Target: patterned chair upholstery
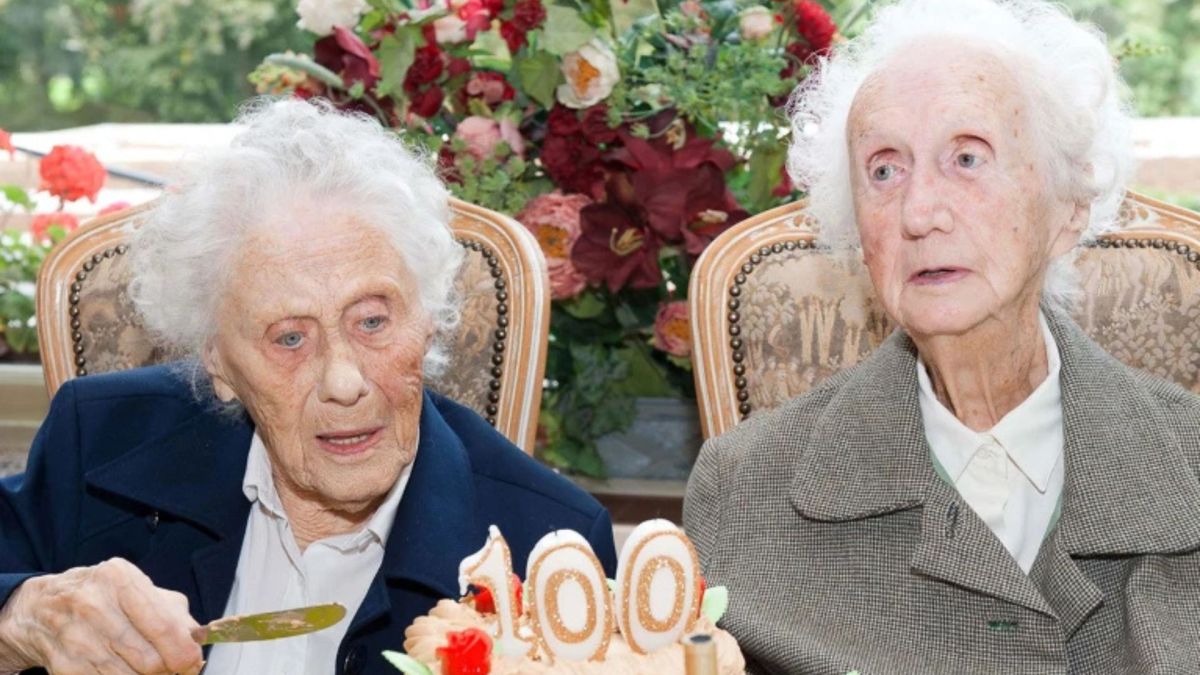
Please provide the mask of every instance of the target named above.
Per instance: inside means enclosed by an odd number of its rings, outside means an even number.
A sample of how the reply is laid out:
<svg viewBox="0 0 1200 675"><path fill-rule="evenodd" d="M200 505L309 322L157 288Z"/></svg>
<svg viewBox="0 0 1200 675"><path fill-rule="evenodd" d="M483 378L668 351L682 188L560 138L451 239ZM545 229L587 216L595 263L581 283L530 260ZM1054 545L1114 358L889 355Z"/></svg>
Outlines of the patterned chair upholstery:
<svg viewBox="0 0 1200 675"><path fill-rule="evenodd" d="M450 345L451 363L444 374L430 386L479 412L519 447L532 453L541 398L549 325L549 283L544 259L535 240L521 225L501 214L452 199L452 230L467 254L456 284L463 298L462 318ZM127 255L131 234L151 205L144 205L87 224L54 249L44 263L38 282L37 321L47 389L51 397L62 383L74 377L158 363L175 357L151 340L126 291L130 274Z"/></svg>
<svg viewBox="0 0 1200 675"><path fill-rule="evenodd" d="M894 328L876 298L858 252L837 252L818 246L818 229L801 202L782 206L742 222L721 235L708 247L694 269L689 293L698 402L705 438L721 434L755 412L767 410L805 392L829 376L864 359ZM1121 227L1083 250L1076 263L1085 294L1075 312L1075 320L1107 351L1125 363L1200 393L1200 215L1131 193L1121 210Z"/></svg>

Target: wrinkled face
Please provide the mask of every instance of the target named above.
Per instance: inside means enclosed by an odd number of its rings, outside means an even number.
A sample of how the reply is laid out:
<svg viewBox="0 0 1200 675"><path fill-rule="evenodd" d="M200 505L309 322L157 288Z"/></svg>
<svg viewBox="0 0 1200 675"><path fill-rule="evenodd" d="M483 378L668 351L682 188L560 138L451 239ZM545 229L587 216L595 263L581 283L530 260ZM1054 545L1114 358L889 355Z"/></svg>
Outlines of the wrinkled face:
<svg viewBox="0 0 1200 675"><path fill-rule="evenodd" d="M224 400L236 398L245 405L267 447L278 488L336 511L360 511L388 493L402 468L413 460L422 398L422 361L432 335L432 325L421 307L416 282L387 236L374 227L342 217L323 219L311 213L290 222L269 222L243 244L244 256L235 261L218 316L219 328L205 359L218 396Z"/></svg>
<svg viewBox="0 0 1200 675"><path fill-rule="evenodd" d="M847 131L854 205L865 259L875 289L887 313L912 336L961 335L993 319L1011 323L1014 316L1037 307L1049 259L1071 250L1087 220L1087 208L1056 196L1045 169L1044 154L1033 133L1026 94L1001 55L947 39L929 42L872 75L858 92L851 109Z"/></svg>

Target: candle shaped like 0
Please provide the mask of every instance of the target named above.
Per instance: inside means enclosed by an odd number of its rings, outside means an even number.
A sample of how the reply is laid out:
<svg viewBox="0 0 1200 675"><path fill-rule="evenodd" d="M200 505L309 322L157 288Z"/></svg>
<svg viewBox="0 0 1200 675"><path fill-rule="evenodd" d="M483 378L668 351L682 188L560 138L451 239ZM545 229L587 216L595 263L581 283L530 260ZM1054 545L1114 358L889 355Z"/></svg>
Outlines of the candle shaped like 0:
<svg viewBox="0 0 1200 675"><path fill-rule="evenodd" d="M516 599L516 588L513 580L511 554L506 542L496 526L489 526L489 537L482 550L462 560L459 567L460 594L466 595L469 584L488 588L492 594L498 620L494 637L504 654L519 658L527 654L533 645L517 636L517 628L519 616Z"/></svg>
<svg viewBox="0 0 1200 675"><path fill-rule="evenodd" d="M557 658L573 661L602 660L613 632L613 615L607 581L600 563L587 540L572 530L559 530L543 537L530 554L527 569L528 607L535 634L545 651Z"/></svg>
<svg viewBox="0 0 1200 675"><path fill-rule="evenodd" d="M700 576L698 559L690 541L678 527L663 518L644 522L631 533L623 548L619 559L616 590L618 621L621 631L630 647L637 653L650 653L679 641L683 634L692 630L701 602L699 582Z"/></svg>

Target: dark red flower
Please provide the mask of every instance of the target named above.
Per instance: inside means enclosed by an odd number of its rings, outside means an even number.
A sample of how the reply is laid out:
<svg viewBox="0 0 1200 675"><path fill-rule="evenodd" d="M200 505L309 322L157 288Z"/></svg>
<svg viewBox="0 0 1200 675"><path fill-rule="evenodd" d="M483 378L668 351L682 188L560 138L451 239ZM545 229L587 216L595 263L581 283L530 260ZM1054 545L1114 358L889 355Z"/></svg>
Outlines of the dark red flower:
<svg viewBox="0 0 1200 675"><path fill-rule="evenodd" d="M603 180L604 174L600 162L602 156L600 150L586 141L581 135L562 136L549 134L542 143L540 158L547 175L565 192L576 192L595 196L599 183Z"/></svg>
<svg viewBox="0 0 1200 675"><path fill-rule="evenodd" d="M605 144L612 144L617 138L617 130L608 126L608 107L604 104L597 104L585 110L580 125L583 135L588 141L598 145Z"/></svg>
<svg viewBox="0 0 1200 675"><path fill-rule="evenodd" d="M515 53L527 43L527 33L541 25L546 17L546 12L540 0L518 0L513 9L513 15L510 20L501 22L500 33L507 44L511 53Z"/></svg>
<svg viewBox="0 0 1200 675"><path fill-rule="evenodd" d="M368 90L376 84L380 75L380 64L372 52L354 32L342 26L335 26L332 34L317 41L314 46L314 60L319 64L342 76L344 86L348 88L360 81Z"/></svg>
<svg viewBox="0 0 1200 675"><path fill-rule="evenodd" d="M573 135L581 132L581 124L575 111L560 104L556 103L548 115L547 124L548 131L552 134L563 136Z"/></svg>
<svg viewBox="0 0 1200 675"><path fill-rule="evenodd" d="M404 83L405 91L411 94L422 85L433 83L440 77L444 70L445 66L442 54L442 50L435 45L426 45L417 49L414 54L414 59L406 74Z"/></svg>
<svg viewBox="0 0 1200 675"><path fill-rule="evenodd" d="M446 72L449 77L454 77L468 73L471 69L471 65L468 59L457 57L451 57L446 67Z"/></svg>
<svg viewBox="0 0 1200 675"><path fill-rule="evenodd" d="M444 97L444 92L439 86L435 85L420 92L410 95L410 111L422 117L428 118L433 116L440 110Z"/></svg>
<svg viewBox="0 0 1200 675"><path fill-rule="evenodd" d="M612 185L609 191L611 201L586 205L580 212L581 235L572 248L571 259L573 266L592 283L606 285L613 294L626 287L646 289L656 287L663 281L658 262L658 253L662 243L647 222L645 210L634 200L620 196L629 192L628 186Z"/></svg>
<svg viewBox="0 0 1200 675"><path fill-rule="evenodd" d="M86 197L89 201L94 202L107 177L107 172L93 154L82 148L70 145L56 145L41 161L39 167L41 182L39 189L47 191L65 201L73 201Z"/></svg>
<svg viewBox="0 0 1200 675"><path fill-rule="evenodd" d="M487 675L490 671L490 659L492 648L492 640L484 630L477 628L471 628L458 632L450 632L446 633L447 643L443 646L436 649L436 654L441 664L443 675Z"/></svg>
<svg viewBox="0 0 1200 675"><path fill-rule="evenodd" d="M724 176L737 162L732 154L715 146L716 141L698 136L693 128L669 111L650 120L651 138L637 138L624 127L617 132L622 146L605 155L618 169L629 174L630 198L645 210L647 222L660 238L670 244L682 243L688 255L698 255L714 237L747 216L727 187Z"/></svg>

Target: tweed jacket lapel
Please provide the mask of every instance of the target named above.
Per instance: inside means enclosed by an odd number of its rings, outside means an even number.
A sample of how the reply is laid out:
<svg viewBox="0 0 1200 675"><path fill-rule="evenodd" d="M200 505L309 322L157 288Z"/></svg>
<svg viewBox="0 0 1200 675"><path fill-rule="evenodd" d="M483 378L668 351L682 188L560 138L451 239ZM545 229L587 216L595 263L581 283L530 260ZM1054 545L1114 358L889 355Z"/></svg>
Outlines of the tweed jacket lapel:
<svg viewBox="0 0 1200 675"><path fill-rule="evenodd" d="M1200 549L1200 484L1177 438L1170 432L1161 403L1152 399L1137 382L1138 375L1128 370L1101 349L1065 316L1047 313L1047 319L1061 352L1065 450L1065 478L1062 515L1058 528L1065 550L1075 556L1089 556L1173 553Z"/></svg>
<svg viewBox="0 0 1200 675"><path fill-rule="evenodd" d="M830 383L840 388L815 426L789 492L794 507L805 518L829 522L851 521L921 507L921 529L909 563L912 571L1057 617L1072 634L1101 603L1102 594L1075 563L1072 556L1173 552L1200 548L1200 521L1185 515L1200 512L1200 486L1178 443L1161 423L1162 407L1142 398L1129 373L1091 341L1068 317L1046 310L1047 320L1061 352L1066 467L1061 520L1045 541L1030 576L1025 574L998 540L951 486L946 485L933 471L917 398L915 346L903 332L894 333L861 367Z"/></svg>
<svg viewBox="0 0 1200 675"><path fill-rule="evenodd" d="M845 380L816 425L791 490L792 505L806 518L832 522L858 520L922 506L921 527L909 564L913 572L1049 614L1054 611L998 540L951 486L946 485L933 470L919 407L915 347L905 334L897 332Z"/></svg>

